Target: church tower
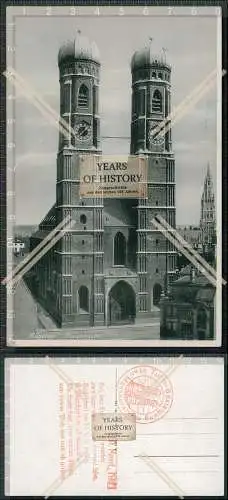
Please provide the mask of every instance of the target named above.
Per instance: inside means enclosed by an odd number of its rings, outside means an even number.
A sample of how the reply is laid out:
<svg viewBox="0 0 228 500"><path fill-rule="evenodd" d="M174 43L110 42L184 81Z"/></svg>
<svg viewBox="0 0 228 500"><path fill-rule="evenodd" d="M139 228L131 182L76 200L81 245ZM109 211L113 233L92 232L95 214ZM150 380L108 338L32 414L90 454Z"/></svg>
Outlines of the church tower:
<svg viewBox="0 0 228 500"><path fill-rule="evenodd" d="M60 325L90 325L103 320L104 311L103 280L103 224L102 219L103 203L101 199L95 198L81 200L79 193L79 154L100 154L100 121L98 105L100 74L100 59L98 49L95 43L90 41L78 31L74 40L66 43L60 48L58 56L60 91L60 104L59 145L57 158L56 221L57 225L69 214L73 223L71 230L63 236L56 246L56 268L57 272L56 287L56 307L58 320Z"/></svg>
<svg viewBox="0 0 228 500"><path fill-rule="evenodd" d="M215 206L215 202L212 179L210 171L209 164L208 163L207 170L204 182L204 186L202 195L201 200L201 214L200 218L201 240L202 246L204 251L207 251L215 245L216 233L216 225Z"/></svg>
<svg viewBox="0 0 228 500"><path fill-rule="evenodd" d="M151 221L159 213L171 226L175 228L175 168L174 155L172 151L171 125L169 117L171 109L171 67L166 61L164 48L161 54L154 54L152 39L149 39L147 45L141 50L135 52L131 61L132 83L131 147L131 154L147 155L148 161L148 180L147 199L138 201L138 247L137 256L140 292L140 313L150 312L159 303L161 292L166 291L168 284L175 275L176 261L176 250L165 236L158 231ZM160 125L166 125L166 133L155 133L155 128Z"/></svg>

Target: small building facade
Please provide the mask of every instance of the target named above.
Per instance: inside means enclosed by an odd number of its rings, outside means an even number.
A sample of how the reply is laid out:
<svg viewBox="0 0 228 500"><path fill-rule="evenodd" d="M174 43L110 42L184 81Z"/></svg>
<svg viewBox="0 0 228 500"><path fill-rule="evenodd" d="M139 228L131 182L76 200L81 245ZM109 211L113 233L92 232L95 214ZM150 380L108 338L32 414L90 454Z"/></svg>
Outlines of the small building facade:
<svg viewBox="0 0 228 500"><path fill-rule="evenodd" d="M190 265L181 271L179 278L171 283L167 296L162 296L160 303L161 307L160 311L161 315L160 335L160 339L204 340L209 340L215 337L214 319L215 301L216 292L215 288L204 275L200 274Z"/></svg>

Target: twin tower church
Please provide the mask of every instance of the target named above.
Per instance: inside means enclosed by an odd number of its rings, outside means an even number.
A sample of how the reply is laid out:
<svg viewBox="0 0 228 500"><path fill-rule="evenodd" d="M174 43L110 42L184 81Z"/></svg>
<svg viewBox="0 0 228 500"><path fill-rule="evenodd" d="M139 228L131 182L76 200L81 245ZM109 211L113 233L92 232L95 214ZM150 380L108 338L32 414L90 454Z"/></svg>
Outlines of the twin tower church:
<svg viewBox="0 0 228 500"><path fill-rule="evenodd" d="M175 249L166 237L150 222L158 213L175 228L175 168L170 125L163 136L154 136L153 129L171 113L171 70L163 54L153 54L151 39L143 49L135 52L131 61L132 87L131 134L130 155L147 156L148 173L147 178L147 198L81 198L78 174L77 159L80 154L101 154L99 103L100 59L97 45L78 32L74 41L65 43L59 50L58 58L60 89L60 124L62 119L73 128L75 134L66 134L60 125L57 161L56 202L42 221L37 232L31 236L31 251L43 240L69 215L75 223L52 248L43 255L32 270L31 282L38 301L42 303L59 326L69 327L149 322L151 317L157 314L161 293L166 291L169 282L175 277L176 259Z"/></svg>

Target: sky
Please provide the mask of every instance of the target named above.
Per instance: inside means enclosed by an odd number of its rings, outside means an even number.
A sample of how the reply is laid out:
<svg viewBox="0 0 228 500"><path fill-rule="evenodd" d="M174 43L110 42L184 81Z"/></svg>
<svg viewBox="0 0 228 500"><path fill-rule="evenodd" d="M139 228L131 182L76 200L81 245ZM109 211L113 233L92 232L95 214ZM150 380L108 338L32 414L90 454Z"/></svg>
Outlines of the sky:
<svg viewBox="0 0 228 500"><path fill-rule="evenodd" d="M59 79L57 57L60 45L67 39L73 39L78 29L91 40L95 41L99 49L102 63L101 73L100 98L101 136L130 136L131 102L131 82L130 61L134 52L145 46L149 37L153 37L155 54L163 47L167 48L167 61L172 65L172 109L176 106L217 67L217 30L216 17L190 16L130 17L126 15L117 17L80 16L76 17L20 17L16 19L15 69L43 98L55 111L59 114ZM58 130L17 89L16 108L16 189L16 224L38 224L55 202L56 158L58 143ZM217 91L216 82L211 90L201 97L200 101L174 125L172 134L176 165L176 204L178 225L198 224L200 216L200 200L207 168L209 162L216 191L216 135ZM128 154L130 150L130 139L101 139L103 154Z"/></svg>

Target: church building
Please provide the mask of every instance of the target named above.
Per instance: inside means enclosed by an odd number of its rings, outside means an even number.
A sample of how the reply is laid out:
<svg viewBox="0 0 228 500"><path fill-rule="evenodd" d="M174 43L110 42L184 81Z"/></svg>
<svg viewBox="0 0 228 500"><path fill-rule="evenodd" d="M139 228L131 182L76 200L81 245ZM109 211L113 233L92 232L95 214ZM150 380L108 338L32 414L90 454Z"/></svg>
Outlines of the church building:
<svg viewBox="0 0 228 500"><path fill-rule="evenodd" d="M32 286L37 299L46 309L60 327L89 326L147 322L152 315L159 315L158 308L161 294L175 276L176 262L176 251L165 235L158 231L151 221L158 213L175 228L175 166L169 117L171 109L171 67L166 61L164 51L155 55L151 38L145 47L134 53L131 63L132 86L131 137L130 155L146 155L148 167L146 199L108 198L80 198L78 160L80 154L102 154L100 132L99 99L100 71L100 58L97 45L78 32L74 41L65 43L60 49L58 56L60 91L60 125L63 119L75 132L66 134L60 126L57 159L56 202L40 224L38 231L31 236L31 251L68 215L76 222L52 248L43 255L33 268ZM165 133L155 135L153 130L167 118Z"/></svg>

